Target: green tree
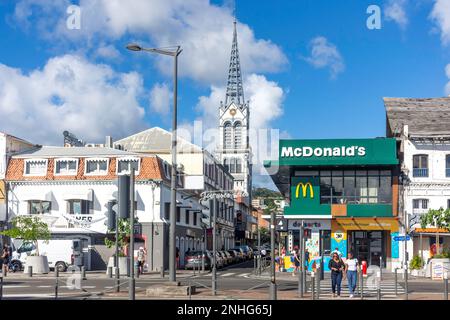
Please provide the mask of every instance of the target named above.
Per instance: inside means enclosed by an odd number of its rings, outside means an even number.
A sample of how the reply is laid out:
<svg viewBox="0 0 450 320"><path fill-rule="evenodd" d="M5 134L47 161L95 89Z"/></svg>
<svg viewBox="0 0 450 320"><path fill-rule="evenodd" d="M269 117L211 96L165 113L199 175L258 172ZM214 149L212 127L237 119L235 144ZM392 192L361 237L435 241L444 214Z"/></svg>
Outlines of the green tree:
<svg viewBox="0 0 450 320"><path fill-rule="evenodd" d="M125 247L128 245L129 241L129 236L131 228L130 223L128 219L120 219L119 217L118 222L118 238L119 256L123 257L124 255L125 257ZM115 244L115 238L113 239L105 238L105 244L108 248L112 248ZM115 231L109 230L110 233L114 232Z"/></svg>
<svg viewBox="0 0 450 320"><path fill-rule="evenodd" d="M260 227L259 229L260 233L260 240L261 244L264 244L270 242L270 236L269 231L268 229L264 227Z"/></svg>
<svg viewBox="0 0 450 320"><path fill-rule="evenodd" d="M436 235L436 254L439 254L440 250L439 237L439 229L448 229L450 225L450 209L443 210L442 206L439 210L434 209L430 209L426 214L422 215L420 220L422 228L426 228L428 224L429 225L433 225L437 228Z"/></svg>
<svg viewBox="0 0 450 320"><path fill-rule="evenodd" d="M10 229L0 232L0 234L16 239L22 239L26 243L33 243L36 248L36 255L39 256L38 240L43 240L47 241L51 238L51 234L47 224L38 217L34 216L15 216L11 221L12 226Z"/></svg>

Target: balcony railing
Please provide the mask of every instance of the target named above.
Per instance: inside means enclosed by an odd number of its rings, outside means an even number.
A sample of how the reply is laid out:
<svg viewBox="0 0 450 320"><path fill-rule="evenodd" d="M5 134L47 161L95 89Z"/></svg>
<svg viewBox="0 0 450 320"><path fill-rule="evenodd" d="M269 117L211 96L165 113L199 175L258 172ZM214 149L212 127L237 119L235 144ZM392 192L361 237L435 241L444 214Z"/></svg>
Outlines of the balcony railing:
<svg viewBox="0 0 450 320"><path fill-rule="evenodd" d="M428 168L414 168L413 171L413 177L428 177L428 172L429 172Z"/></svg>

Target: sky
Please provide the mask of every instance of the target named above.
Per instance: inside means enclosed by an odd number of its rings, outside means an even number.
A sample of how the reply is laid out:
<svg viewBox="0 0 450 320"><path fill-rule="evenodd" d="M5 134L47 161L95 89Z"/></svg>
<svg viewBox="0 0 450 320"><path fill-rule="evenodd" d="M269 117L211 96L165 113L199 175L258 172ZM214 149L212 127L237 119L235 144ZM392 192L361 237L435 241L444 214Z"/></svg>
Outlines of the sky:
<svg viewBox="0 0 450 320"><path fill-rule="evenodd" d="M178 119L181 128L192 132L195 125L201 122L203 131L217 126L220 101L224 101L234 17L236 17L245 99L250 101L251 128L255 130L279 130L268 145L275 146L277 137L294 139L359 138L381 137L385 135L385 113L382 97L439 97L450 95L450 0L297 0L210 0L0 0L0 130L38 144L62 145L62 132L67 129L85 141L103 143L105 135L111 135L116 140L153 126L170 129L172 98L172 58L141 52L131 52L125 49L126 43L135 42L147 47L181 46L183 50L179 60ZM258 162L276 157L276 152L256 157L255 184L270 186L270 179L261 175ZM255 153L262 148L256 140L252 146Z"/></svg>

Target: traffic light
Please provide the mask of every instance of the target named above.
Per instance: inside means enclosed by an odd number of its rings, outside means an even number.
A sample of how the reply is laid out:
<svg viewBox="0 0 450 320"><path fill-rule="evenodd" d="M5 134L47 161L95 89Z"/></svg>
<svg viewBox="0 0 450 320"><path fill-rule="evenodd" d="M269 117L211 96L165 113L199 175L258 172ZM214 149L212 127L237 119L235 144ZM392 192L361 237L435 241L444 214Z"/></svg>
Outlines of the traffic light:
<svg viewBox="0 0 450 320"><path fill-rule="evenodd" d="M119 217L123 219L127 219L129 218L130 206L130 176L128 175L122 175L118 177L119 210Z"/></svg>
<svg viewBox="0 0 450 320"><path fill-rule="evenodd" d="M107 214L107 219L105 223L108 231L112 231L115 230L116 226L116 215L117 205L116 201L109 201L107 204L107 211L106 216Z"/></svg>

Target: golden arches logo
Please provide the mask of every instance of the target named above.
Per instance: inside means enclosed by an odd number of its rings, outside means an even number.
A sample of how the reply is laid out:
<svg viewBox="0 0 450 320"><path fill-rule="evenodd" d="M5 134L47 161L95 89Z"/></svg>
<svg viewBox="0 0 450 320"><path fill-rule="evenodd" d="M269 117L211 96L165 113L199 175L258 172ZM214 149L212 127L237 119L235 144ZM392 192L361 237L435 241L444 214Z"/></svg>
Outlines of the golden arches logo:
<svg viewBox="0 0 450 320"><path fill-rule="evenodd" d="M296 194L296 198L299 198L299 192L301 187L302 191L302 195L304 199L307 195L307 191L309 186L310 196L310 198L314 198L314 190L312 185L310 182L304 183L300 182L297 186L295 196Z"/></svg>

